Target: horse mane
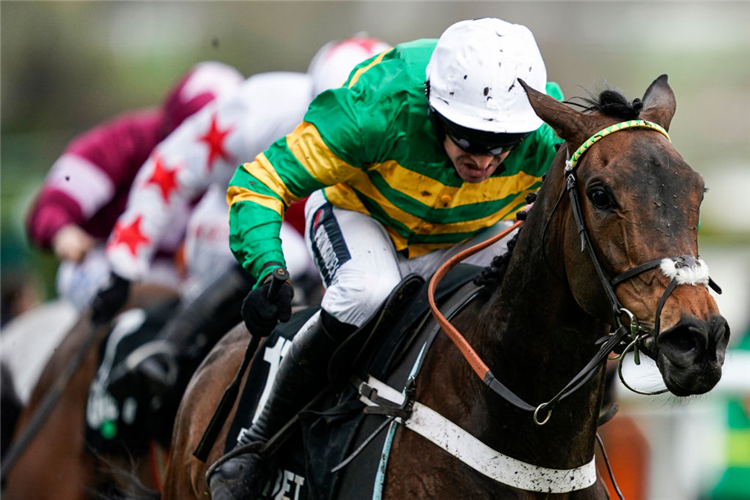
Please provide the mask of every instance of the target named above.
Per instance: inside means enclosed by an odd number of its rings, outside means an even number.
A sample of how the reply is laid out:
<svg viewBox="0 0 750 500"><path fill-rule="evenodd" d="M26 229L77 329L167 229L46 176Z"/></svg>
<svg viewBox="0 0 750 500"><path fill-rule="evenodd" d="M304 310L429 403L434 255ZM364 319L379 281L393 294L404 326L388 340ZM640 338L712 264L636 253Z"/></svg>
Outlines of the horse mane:
<svg viewBox="0 0 750 500"><path fill-rule="evenodd" d="M94 500L161 500L161 493L143 485L138 475L135 457L129 456L128 463L119 464L94 450L88 449L102 463L95 471L101 477L107 477L112 479L111 484L106 484L103 489L90 489L86 490Z"/></svg>
<svg viewBox="0 0 750 500"><path fill-rule="evenodd" d="M586 90L588 97L577 96L562 102L581 108L585 113L598 112L614 118L625 120L637 119L644 105L641 99L636 98L631 101L620 91L611 88L607 88L599 93L598 98ZM501 255L494 257L490 265L484 268L480 275L475 278L474 283L486 290L491 290L499 287L507 270L509 262L520 232L520 228L508 242L508 251ZM536 193L531 193L527 196L526 203L532 203L536 197ZM524 218L526 214L522 211L516 216L520 219Z"/></svg>
<svg viewBox="0 0 750 500"><path fill-rule="evenodd" d="M641 99L636 98L631 101L621 92L618 90L607 88L596 97L588 91L589 97L583 97L577 96L562 102L581 108L583 112L591 113L597 111L608 116L619 119L628 120L637 119L644 106ZM581 102L573 101L577 100Z"/></svg>
<svg viewBox="0 0 750 500"><path fill-rule="evenodd" d="M520 226L513 237L507 243L507 251L504 253L493 258L489 266L486 266L478 276L474 280L474 284L486 290L492 290L500 286L507 270L513 250L517 242L521 230L523 226ZM531 204L536 200L537 192L527 194L526 199L527 204ZM517 219L524 220L527 214L525 211L519 211L516 215Z"/></svg>
<svg viewBox="0 0 750 500"><path fill-rule="evenodd" d="M492 290L500 286L508 267L509 262L520 232L520 228L507 244L508 250L502 254L493 258L490 265L485 267L479 275L474 280L474 284L481 287L485 290Z"/></svg>

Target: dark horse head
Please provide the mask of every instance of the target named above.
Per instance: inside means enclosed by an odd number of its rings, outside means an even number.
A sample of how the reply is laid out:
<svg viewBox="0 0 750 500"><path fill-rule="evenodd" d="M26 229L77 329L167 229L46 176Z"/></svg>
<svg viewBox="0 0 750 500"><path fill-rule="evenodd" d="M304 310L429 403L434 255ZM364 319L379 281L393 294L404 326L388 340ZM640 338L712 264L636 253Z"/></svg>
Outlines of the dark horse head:
<svg viewBox="0 0 750 500"><path fill-rule="evenodd" d="M560 264L576 302L587 313L610 323L619 322L637 325L640 347L656 361L667 388L678 397L706 393L719 382L730 330L708 290L708 268L699 258L697 236L701 203L705 190L703 178L692 169L672 145L667 132L676 107L675 97L663 74L647 90L642 101L629 102L618 92L607 90L596 100L587 100L587 113L581 113L524 85L535 112L567 142L558 155L573 160L563 174L553 167L549 175L574 176L571 202L580 206L578 222L573 209L553 223L566 236ZM620 123L640 119L639 125L620 129ZM593 141L595 135L603 135L602 139Z"/></svg>

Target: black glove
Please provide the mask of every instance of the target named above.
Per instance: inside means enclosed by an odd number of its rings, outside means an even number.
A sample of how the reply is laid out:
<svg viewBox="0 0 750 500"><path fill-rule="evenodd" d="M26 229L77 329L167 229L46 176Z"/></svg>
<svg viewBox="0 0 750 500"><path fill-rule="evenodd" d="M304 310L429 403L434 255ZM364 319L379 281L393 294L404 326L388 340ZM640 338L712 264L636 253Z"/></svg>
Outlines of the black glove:
<svg viewBox="0 0 750 500"><path fill-rule="evenodd" d="M252 290L246 297L243 302L241 311L243 319L248 330L253 336L264 337L271 333L278 321L285 322L291 318L291 305L294 294L294 290L289 281L284 281L275 298L268 296L271 284L271 280Z"/></svg>
<svg viewBox="0 0 750 500"><path fill-rule="evenodd" d="M125 279L114 273L112 273L109 280L105 286L100 289L93 301L92 306L92 321L96 323L101 323L108 322L124 306L129 294L130 281Z"/></svg>

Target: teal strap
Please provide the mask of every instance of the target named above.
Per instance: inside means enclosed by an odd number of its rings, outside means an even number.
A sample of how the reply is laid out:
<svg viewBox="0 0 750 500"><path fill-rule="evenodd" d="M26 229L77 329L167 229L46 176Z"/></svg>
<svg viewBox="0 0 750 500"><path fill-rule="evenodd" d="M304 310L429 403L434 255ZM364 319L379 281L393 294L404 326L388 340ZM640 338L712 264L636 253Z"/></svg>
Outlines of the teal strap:
<svg viewBox="0 0 750 500"><path fill-rule="evenodd" d="M398 423L395 419L390 425L388 433L384 443L380 461L375 478L375 483L373 493L373 500L381 500L385 479L385 474L394 437ZM416 375L421 359L424 354L427 343L422 347L409 375L408 380Z"/></svg>
<svg viewBox="0 0 750 500"><path fill-rule="evenodd" d="M381 500L382 496L385 479L385 469L387 465L396 429L399 423L395 420L391 422L381 455L380 463L376 475L373 493L373 500Z"/></svg>

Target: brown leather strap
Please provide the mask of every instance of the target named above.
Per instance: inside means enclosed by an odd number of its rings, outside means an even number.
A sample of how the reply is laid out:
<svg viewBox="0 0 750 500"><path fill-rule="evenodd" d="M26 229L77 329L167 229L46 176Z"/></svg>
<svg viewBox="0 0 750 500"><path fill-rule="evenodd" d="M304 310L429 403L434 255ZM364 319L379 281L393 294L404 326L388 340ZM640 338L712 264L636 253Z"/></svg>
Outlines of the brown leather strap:
<svg viewBox="0 0 750 500"><path fill-rule="evenodd" d="M489 369L461 334L442 314L437 307L434 298L436 288L441 279L454 267L460 262L493 244L503 238L522 225L523 221L516 221L513 225L500 233L476 245L457 254L444 263L433 276L428 287L428 298L431 311L436 320L463 355L480 378L484 378Z"/></svg>

